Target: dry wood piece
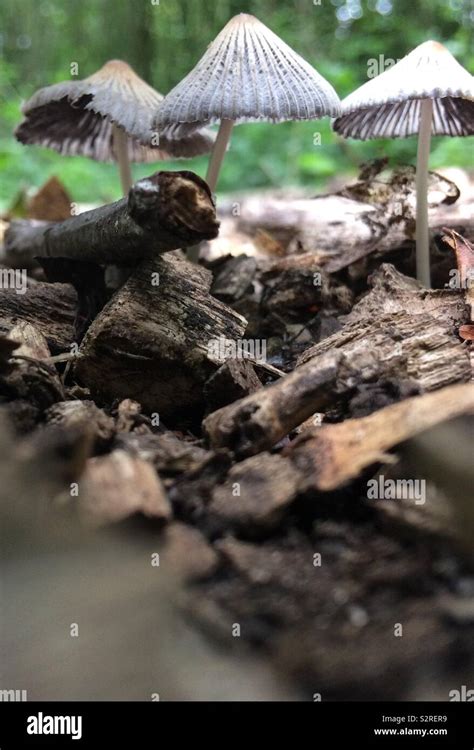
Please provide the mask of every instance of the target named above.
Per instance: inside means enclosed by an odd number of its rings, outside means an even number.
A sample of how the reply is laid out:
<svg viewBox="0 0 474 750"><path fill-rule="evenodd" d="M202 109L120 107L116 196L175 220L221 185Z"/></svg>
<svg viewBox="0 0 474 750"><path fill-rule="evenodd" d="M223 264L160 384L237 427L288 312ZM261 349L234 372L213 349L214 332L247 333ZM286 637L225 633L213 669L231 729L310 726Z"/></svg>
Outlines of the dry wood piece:
<svg viewBox="0 0 474 750"><path fill-rule="evenodd" d="M66 429L81 430L89 432L94 441L94 444L97 449L101 449L109 444L115 433L115 425L114 420L98 407L91 400L73 400L69 401L62 401L55 404L46 411L46 419L49 424L60 426Z"/></svg>
<svg viewBox="0 0 474 750"><path fill-rule="evenodd" d="M384 263L368 279L371 289L369 293L365 295L354 305L350 314L344 318L344 322L356 322L364 318L378 317L383 314L397 313L403 311L409 311L412 315L429 314L436 319L454 331L463 321L467 320L468 311L462 290L456 288L439 290L432 289L428 291L416 280L397 271L392 264ZM307 351L303 356L303 360L307 357Z"/></svg>
<svg viewBox="0 0 474 750"><path fill-rule="evenodd" d="M51 257L120 265L132 265L142 258L151 256L170 250L188 246L217 236L219 224L216 219L215 209L209 189L205 182L191 172L158 172L137 182L130 190L128 197L112 204L101 207L56 224L24 221L13 221L6 233L5 246L6 262L11 266L23 268L35 257Z"/></svg>
<svg viewBox="0 0 474 750"><path fill-rule="evenodd" d="M132 432L136 427L144 428L143 433L149 433L149 428L145 424L145 419L146 419L142 413L142 405L132 399L125 399L117 406L116 425L117 433L125 433Z"/></svg>
<svg viewBox="0 0 474 750"><path fill-rule="evenodd" d="M106 456L89 459L84 473L79 483L78 506L79 514L85 525L95 527L116 523L139 512L155 520L167 521L171 516L171 508L161 481L152 466L141 459L133 458L124 451L116 450Z"/></svg>
<svg viewBox="0 0 474 750"><path fill-rule="evenodd" d="M174 476L190 472L198 471L208 461L213 457L211 453L196 445L179 439L170 431L163 434L139 434L135 433L122 433L117 436L116 445L132 455L152 463L161 476Z"/></svg>
<svg viewBox="0 0 474 750"><path fill-rule="evenodd" d="M211 273L170 254L165 257L144 261L120 290L109 302L90 327L83 341L77 366L77 374L93 393L108 398L132 398L140 402L146 412L158 413L164 424L167 420L191 422L197 413L202 416L202 390L205 382L221 363L214 360L209 345L222 337L233 340L241 338L246 326L245 319L209 294Z"/></svg>
<svg viewBox="0 0 474 750"><path fill-rule="evenodd" d="M212 413L203 421L203 428L211 444L214 449L226 447L234 451L240 456L252 455L271 447L315 412L324 411L334 397L340 373L341 355L330 352L325 356L317 359L305 367L300 368L276 383Z"/></svg>
<svg viewBox="0 0 474 750"><path fill-rule="evenodd" d="M250 533L271 529L279 524L286 510L295 497L300 479L299 473L288 459L278 455L272 455L264 453L247 459L233 466L228 473L225 482L214 490L208 509L216 522L226 528L243 529Z"/></svg>
<svg viewBox="0 0 474 750"><path fill-rule="evenodd" d="M19 294L12 288L2 290L0 297L0 331L7 334L18 321L27 321L41 331L47 342L52 354L68 351L71 344L74 340L74 332L75 310L77 296L72 286L65 284L50 284L42 282L38 282L27 286L25 294Z"/></svg>
<svg viewBox="0 0 474 750"><path fill-rule="evenodd" d="M474 340L474 280L473 276L474 262L474 247L472 243L453 230L445 229L449 233L442 238L444 243L454 250L457 266L458 278L452 277L450 282L464 290L466 302L470 309L470 322L460 326L459 334L462 339L470 341Z"/></svg>
<svg viewBox="0 0 474 750"><path fill-rule="evenodd" d="M28 399L38 412L48 408L57 401L64 399L64 390L57 372L54 367L44 362L51 356L46 340L39 329L26 321L19 321L10 331L8 339L19 344L12 357L11 362L12 366L10 372L0 379L0 392L9 400L18 398L23 399Z"/></svg>
<svg viewBox="0 0 474 750"><path fill-rule="evenodd" d="M309 486L325 491L334 490L356 477L367 467L386 460L385 452L400 443L440 423L463 414L474 413L474 385L462 384L409 399L382 409L364 418L347 420L339 424L324 425L297 438L286 451L304 471Z"/></svg>
<svg viewBox="0 0 474 750"><path fill-rule="evenodd" d="M240 360L234 359L230 359L225 362L209 379L205 385L204 393L207 401L208 410L213 411L240 398L255 392L263 386L255 372L253 364L247 359Z"/></svg>
<svg viewBox="0 0 474 750"><path fill-rule="evenodd" d="M32 219L43 220L54 222L65 220L71 216L71 198L63 185L57 177L51 176L41 187L32 198L28 206L28 218Z"/></svg>

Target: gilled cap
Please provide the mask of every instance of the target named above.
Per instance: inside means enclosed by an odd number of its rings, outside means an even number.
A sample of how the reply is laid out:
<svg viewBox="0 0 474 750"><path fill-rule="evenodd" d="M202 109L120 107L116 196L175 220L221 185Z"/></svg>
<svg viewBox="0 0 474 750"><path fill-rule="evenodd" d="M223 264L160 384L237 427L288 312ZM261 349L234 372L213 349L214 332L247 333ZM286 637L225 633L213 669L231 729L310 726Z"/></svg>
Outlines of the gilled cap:
<svg viewBox="0 0 474 750"><path fill-rule="evenodd" d="M432 134L437 135L466 136L474 133L474 77L464 69L445 47L437 42L429 41L420 45L392 67L366 83L342 101L342 115L336 119L333 125L335 131L346 137L362 139L405 137L417 134L419 128L421 100L428 98L433 100L433 115Z"/></svg>
<svg viewBox="0 0 474 750"><path fill-rule="evenodd" d="M210 152L214 140L211 133L195 131L187 133L176 130L167 134L157 134L152 127L153 116L163 99L161 95L139 77L127 63L117 60L108 61L99 71L83 80L62 82L38 90L23 107L25 118L15 131L16 137L23 143L47 146L64 155L84 155L103 162L114 158L112 128L114 123L126 132L129 137L128 147L130 160L136 162L148 162L177 157L189 157Z"/></svg>
<svg viewBox="0 0 474 750"><path fill-rule="evenodd" d="M194 123L198 126L226 119L236 122L302 120L318 119L324 116L337 116L340 111L340 102L332 86L303 59L267 27L251 15L241 14L234 17L222 30L193 70L166 96L158 112L157 119L158 126L164 128L180 123Z"/></svg>

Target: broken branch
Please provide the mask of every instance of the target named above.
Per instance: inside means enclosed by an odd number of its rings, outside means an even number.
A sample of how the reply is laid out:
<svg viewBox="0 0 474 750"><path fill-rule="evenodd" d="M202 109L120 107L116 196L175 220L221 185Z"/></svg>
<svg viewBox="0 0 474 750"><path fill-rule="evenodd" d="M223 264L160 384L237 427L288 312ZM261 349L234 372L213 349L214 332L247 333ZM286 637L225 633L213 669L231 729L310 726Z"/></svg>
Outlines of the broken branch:
<svg viewBox="0 0 474 750"><path fill-rule="evenodd" d="M133 265L142 258L187 246L217 237L219 224L216 219L215 208L209 189L205 182L190 171L168 172L162 171L141 180L133 185L127 198L92 210L58 223L30 221L13 221L5 235L6 262L13 267L27 267L35 257L52 257L119 265Z"/></svg>

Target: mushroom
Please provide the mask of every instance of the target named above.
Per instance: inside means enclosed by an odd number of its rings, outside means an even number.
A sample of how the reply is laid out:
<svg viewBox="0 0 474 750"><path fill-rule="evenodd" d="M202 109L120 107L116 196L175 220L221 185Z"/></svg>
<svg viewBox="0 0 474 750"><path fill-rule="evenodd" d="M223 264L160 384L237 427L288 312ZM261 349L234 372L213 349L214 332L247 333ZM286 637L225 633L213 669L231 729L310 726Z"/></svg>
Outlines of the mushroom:
<svg viewBox="0 0 474 750"><path fill-rule="evenodd" d="M21 108L26 117L15 130L16 138L23 143L47 146L65 155L83 155L99 161L116 160L119 165L123 194L128 193L132 183L130 162L151 162L173 158L186 158L210 152L213 144L213 134L209 132L189 131L179 127L169 130L167 136L159 135L152 127L152 118L164 97L139 77L127 63L119 60L111 60L95 73L83 80L61 82L38 90Z"/></svg>
<svg viewBox="0 0 474 750"><path fill-rule="evenodd" d="M444 46L434 41L427 41L417 47L395 65L363 85L342 101L342 115L333 122L333 129L342 136L363 139L407 137L418 134L418 148L416 182L417 207L416 212L416 254L417 278L426 286L430 287L430 266L427 193L428 189L428 169L431 135L466 136L474 134L474 78L464 69Z"/></svg>
<svg viewBox="0 0 474 750"><path fill-rule="evenodd" d="M206 179L212 191L215 190L220 169L234 125L244 122L261 121L275 122L318 119L324 116L337 116L340 112L339 98L331 85L274 33L252 15L241 14L232 18L210 45L202 58L195 67L165 98L158 110L156 121L158 129L166 134L168 127L185 126L194 129L220 121L220 128L213 148Z"/></svg>

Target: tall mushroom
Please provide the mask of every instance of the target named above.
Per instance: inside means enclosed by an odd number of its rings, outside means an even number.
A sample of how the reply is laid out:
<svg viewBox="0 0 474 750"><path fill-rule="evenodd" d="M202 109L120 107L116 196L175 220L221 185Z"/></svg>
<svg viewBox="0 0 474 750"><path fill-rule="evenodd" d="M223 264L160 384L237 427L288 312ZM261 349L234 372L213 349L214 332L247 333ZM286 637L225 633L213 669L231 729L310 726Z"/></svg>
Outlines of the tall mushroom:
<svg viewBox="0 0 474 750"><path fill-rule="evenodd" d="M364 140L378 138L394 138L418 135L418 147L416 189L417 194L416 233L416 251L417 277L425 286L430 286L430 266L427 189L428 185L428 169L431 135L466 136L474 134L474 77L464 69L444 46L434 41L427 41L417 47L395 65L363 85L342 101L342 114L333 124L334 130L343 136Z"/></svg>
<svg viewBox="0 0 474 750"><path fill-rule="evenodd" d="M156 127L166 134L168 128L186 125L193 129L220 121L219 132L213 148L206 179L213 192L216 187L219 172L234 124L258 121L281 122L291 120L311 120L327 116L336 117L340 112L340 102L332 86L273 32L252 15L242 14L233 17L210 45L202 58L195 67L165 98L157 112Z"/></svg>
<svg viewBox="0 0 474 750"><path fill-rule="evenodd" d="M47 146L65 155L83 155L99 161L116 160L119 165L122 188L125 195L132 185L130 162L151 162L173 158L186 158L211 152L213 142L212 134L198 131L191 132L178 128L170 129L166 136L157 133L152 126L153 117L163 98L160 94L139 77L127 63L119 60L111 60L87 79L65 81L38 90L23 106L24 119L15 131L16 138L23 143Z"/></svg>

